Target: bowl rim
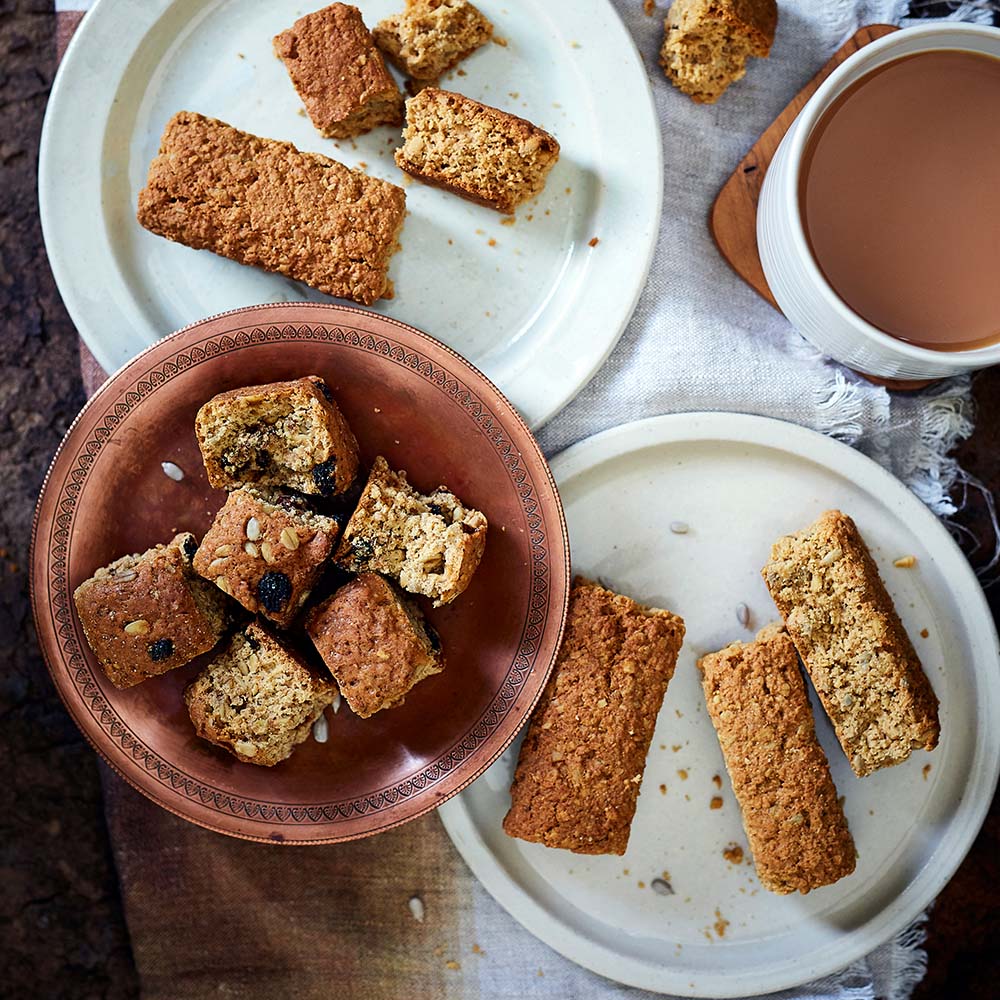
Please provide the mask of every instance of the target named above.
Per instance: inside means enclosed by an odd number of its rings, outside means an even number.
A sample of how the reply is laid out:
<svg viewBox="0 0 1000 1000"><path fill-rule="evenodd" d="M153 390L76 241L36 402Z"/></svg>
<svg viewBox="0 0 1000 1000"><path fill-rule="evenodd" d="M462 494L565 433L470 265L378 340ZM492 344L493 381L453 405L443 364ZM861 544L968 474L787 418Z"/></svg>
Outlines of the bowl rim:
<svg viewBox="0 0 1000 1000"><path fill-rule="evenodd" d="M955 373L975 370L1000 362L1000 341L970 350L956 351L936 351L899 339L879 329L851 309L832 287L821 270L806 237L799 194L804 151L819 119L847 85L845 79L854 75L859 64L870 63L856 77L862 79L878 67L894 61L895 57L882 58L886 50L890 52L915 37L924 41L921 47L908 56L930 51L976 51L956 42L935 44L935 40L950 35L986 38L992 41L1000 59L1000 28L964 22L937 22L903 28L877 39L851 55L823 81L798 115L789 134L788 160L789 166L783 193L792 203L789 219L793 251L802 262L812 286L821 297L826 307L833 310L843 322L880 347L908 360L940 366L946 363Z"/></svg>
<svg viewBox="0 0 1000 1000"><path fill-rule="evenodd" d="M413 326L375 312L353 306L302 301L251 305L207 316L157 340L114 371L86 402L65 432L46 471L33 512L30 542L29 593L38 646L60 699L77 728L100 758L135 790L169 812L200 827L241 840L292 846L306 846L347 842L379 834L422 817L474 782L500 757L528 721L553 669L566 625L571 579L570 541L562 501L549 462L526 421L509 399L478 367L444 343ZM337 316L362 316L378 325L395 327L419 346L425 344L446 356L495 395L507 420L517 428L531 448L544 476L537 484L548 488L555 541L550 548L549 576L554 580L552 614L559 617L547 663L534 671L536 688L523 708L510 710L521 714L514 725L455 785L442 792L429 781L420 791L420 808L372 828L339 835L294 837L274 832L279 825L260 819L259 824L273 828L270 833L256 833L210 821L198 812L181 809L157 791L162 783L143 784L124 768L91 732L94 716L83 711L79 700L66 697L62 676L68 674L68 665L60 655L53 658L44 638L49 634L42 600L49 595L50 549L40 547L43 508L56 470L78 426L127 373L154 352L198 328L249 313L284 312L298 310L335 316L332 321L319 315L317 325L337 326ZM302 829L333 829L333 820ZM557 543L561 551L561 561L550 556ZM228 814L206 806L208 816ZM260 327L277 325L262 318ZM446 777L461 770L461 762ZM293 835L301 830L286 827ZM284 327L293 325L289 322L278 321Z"/></svg>

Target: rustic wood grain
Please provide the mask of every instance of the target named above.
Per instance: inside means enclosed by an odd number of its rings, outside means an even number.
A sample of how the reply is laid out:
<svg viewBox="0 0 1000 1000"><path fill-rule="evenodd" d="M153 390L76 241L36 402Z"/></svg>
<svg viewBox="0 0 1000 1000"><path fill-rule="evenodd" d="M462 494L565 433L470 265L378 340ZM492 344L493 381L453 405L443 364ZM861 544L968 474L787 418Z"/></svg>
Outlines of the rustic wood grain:
<svg viewBox="0 0 1000 1000"><path fill-rule="evenodd" d="M42 119L55 66L54 23L50 3L0 1L0 406L0 636L3 646L0 687L0 993L4 997L129 998L137 995L138 986L105 828L97 760L60 703L38 651L27 596L28 551L34 502L55 447L84 400L78 369L77 337L56 291L43 248L36 202L37 147Z"/></svg>

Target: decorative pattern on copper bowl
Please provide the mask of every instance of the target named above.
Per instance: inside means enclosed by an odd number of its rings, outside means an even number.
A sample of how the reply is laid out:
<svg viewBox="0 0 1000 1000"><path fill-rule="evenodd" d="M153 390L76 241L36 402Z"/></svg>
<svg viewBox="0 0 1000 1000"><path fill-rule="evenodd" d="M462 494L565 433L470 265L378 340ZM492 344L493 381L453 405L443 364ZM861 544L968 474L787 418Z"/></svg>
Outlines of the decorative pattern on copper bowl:
<svg viewBox="0 0 1000 1000"><path fill-rule="evenodd" d="M535 704L553 664L565 618L569 579L569 549L561 503L547 464L523 421L499 391L462 357L413 328L365 311L320 303L249 307L204 320L155 344L111 378L76 418L53 461L37 507L33 537L32 598L40 643L60 695L83 733L118 773L158 804L196 823L238 837L289 843L330 842L370 835L407 821L439 805L483 772L509 744ZM344 706L331 720L329 743L306 742L285 762L271 769L246 765L195 736L181 694L205 658L122 692L110 685L87 647L72 602L72 590L98 567L127 552L138 552L185 529L202 534L226 496L207 485L192 425L197 408L218 391L314 373L325 377L358 437L366 463L381 453L423 490L445 483L491 521L485 557L468 590L451 605L428 614L444 641L447 669L411 690L404 705L361 721ZM164 476L163 461L175 462L185 474L179 483Z"/></svg>

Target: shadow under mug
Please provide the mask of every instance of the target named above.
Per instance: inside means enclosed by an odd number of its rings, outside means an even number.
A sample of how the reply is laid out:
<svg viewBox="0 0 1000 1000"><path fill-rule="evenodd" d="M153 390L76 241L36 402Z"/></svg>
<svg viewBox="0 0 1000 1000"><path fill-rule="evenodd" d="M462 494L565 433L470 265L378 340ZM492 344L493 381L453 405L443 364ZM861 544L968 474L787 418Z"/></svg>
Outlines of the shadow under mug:
<svg viewBox="0 0 1000 1000"><path fill-rule="evenodd" d="M913 345L883 332L856 314L828 284L813 256L806 237L800 210L800 172L806 145L820 117L846 88L874 69L904 56L939 49L963 50L1000 57L1000 29L969 24L951 23L915 26L888 35L859 50L834 71L809 100L780 143L764 180L757 213L757 242L764 275L782 311L802 335L825 354L858 371L886 378L913 379L942 378L1000 363L1000 342L966 351L938 351Z"/></svg>

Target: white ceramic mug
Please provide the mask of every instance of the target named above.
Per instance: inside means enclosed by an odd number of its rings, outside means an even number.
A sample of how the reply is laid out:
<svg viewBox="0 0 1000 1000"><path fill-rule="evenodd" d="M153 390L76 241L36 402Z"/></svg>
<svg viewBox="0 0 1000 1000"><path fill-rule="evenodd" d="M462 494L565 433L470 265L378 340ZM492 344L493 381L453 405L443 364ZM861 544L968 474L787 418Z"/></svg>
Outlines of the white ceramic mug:
<svg viewBox="0 0 1000 1000"><path fill-rule="evenodd" d="M804 150L818 120L845 89L875 68L906 55L932 50L955 49L987 54L1000 58L1000 28L957 23L915 26L887 35L853 54L830 75L806 104L782 140L765 177L758 206L757 239L762 267L772 292L784 314L805 337L827 355L859 371L887 378L920 379L944 377L1000 363L1000 343L965 351L935 351L898 340L859 317L831 288L815 261L807 241L800 212L799 183Z"/></svg>

